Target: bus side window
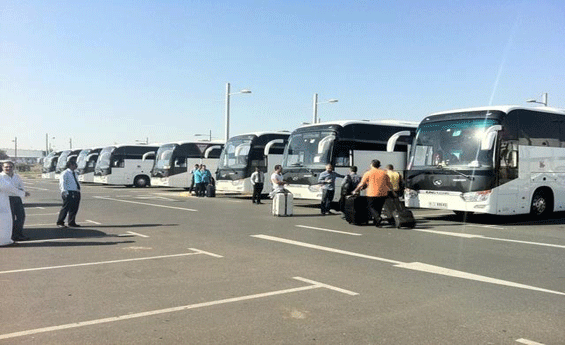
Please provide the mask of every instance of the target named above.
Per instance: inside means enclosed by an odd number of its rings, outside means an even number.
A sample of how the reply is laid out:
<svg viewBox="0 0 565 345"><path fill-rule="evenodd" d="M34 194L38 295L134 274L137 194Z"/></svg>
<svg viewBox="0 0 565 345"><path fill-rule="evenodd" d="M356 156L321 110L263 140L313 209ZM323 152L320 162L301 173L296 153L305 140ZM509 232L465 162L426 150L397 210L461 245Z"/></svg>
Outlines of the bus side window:
<svg viewBox="0 0 565 345"><path fill-rule="evenodd" d="M350 165L350 151L344 148L340 148L336 150L336 154L334 163L336 167L349 167Z"/></svg>

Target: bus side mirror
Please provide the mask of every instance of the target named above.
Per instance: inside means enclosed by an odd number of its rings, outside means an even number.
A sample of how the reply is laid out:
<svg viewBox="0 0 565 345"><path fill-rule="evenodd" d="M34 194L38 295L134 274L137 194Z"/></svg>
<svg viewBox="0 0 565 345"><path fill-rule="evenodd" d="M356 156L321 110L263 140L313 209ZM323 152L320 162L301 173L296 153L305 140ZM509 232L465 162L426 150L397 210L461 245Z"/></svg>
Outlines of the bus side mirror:
<svg viewBox="0 0 565 345"><path fill-rule="evenodd" d="M484 133L483 137L481 141L481 150L492 150L497 134L498 131L502 129L503 128L499 125L496 125L489 127Z"/></svg>

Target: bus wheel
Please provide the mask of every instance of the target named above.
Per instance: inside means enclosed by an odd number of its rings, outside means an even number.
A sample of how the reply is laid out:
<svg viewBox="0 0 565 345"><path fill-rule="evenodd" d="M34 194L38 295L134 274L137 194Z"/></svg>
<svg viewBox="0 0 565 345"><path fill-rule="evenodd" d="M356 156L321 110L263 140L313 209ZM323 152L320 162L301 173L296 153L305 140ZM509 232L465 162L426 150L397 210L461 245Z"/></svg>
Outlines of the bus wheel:
<svg viewBox="0 0 565 345"><path fill-rule="evenodd" d="M537 190L532 199L530 214L534 217L538 218L542 218L547 216L551 211L551 197L546 191L542 190Z"/></svg>
<svg viewBox="0 0 565 345"><path fill-rule="evenodd" d="M135 187L139 188L143 188L148 186L149 185L149 181L147 177L143 176L137 176L134 182Z"/></svg>

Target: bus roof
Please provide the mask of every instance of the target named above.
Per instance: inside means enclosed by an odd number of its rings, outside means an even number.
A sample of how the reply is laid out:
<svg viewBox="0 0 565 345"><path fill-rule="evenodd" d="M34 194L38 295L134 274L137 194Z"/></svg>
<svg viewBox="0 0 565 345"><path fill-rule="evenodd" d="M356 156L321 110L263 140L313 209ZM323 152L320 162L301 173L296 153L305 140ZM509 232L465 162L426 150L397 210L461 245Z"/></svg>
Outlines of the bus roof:
<svg viewBox="0 0 565 345"><path fill-rule="evenodd" d="M210 141L206 140L188 140L186 141L178 141L166 142L159 145L160 146L175 144L179 145L195 143L193 144L205 144L222 145L226 143L222 140L214 140Z"/></svg>
<svg viewBox="0 0 565 345"><path fill-rule="evenodd" d="M543 112L552 113L556 113L565 115L565 110L556 108L548 107L533 107L514 105L500 105L498 106L488 106L458 109L439 112L433 113L428 116L431 116L449 114L454 113L458 113L480 111L489 111L487 110L496 111L500 111L506 113L510 112L510 111L519 109L532 110Z"/></svg>
<svg viewBox="0 0 565 345"><path fill-rule="evenodd" d="M116 148L125 147L150 147L148 148L154 147L158 148L161 144L157 143L153 144L139 144L135 143L137 144L121 144L109 145L102 147L105 148L112 147Z"/></svg>
<svg viewBox="0 0 565 345"><path fill-rule="evenodd" d="M262 132L254 132L244 133L232 136L230 139L237 137L254 135L258 137L260 136L267 135L275 134L280 135L290 135L290 132L288 131L264 131Z"/></svg>
<svg viewBox="0 0 565 345"><path fill-rule="evenodd" d="M310 127L314 127L322 125L324 126L331 125L338 125L342 127L353 124L368 124L390 126L401 126L408 127L417 128L420 122L408 121L397 120L391 119L384 119L382 120L343 120L323 122L318 123L314 124L308 124L298 127L301 129Z"/></svg>

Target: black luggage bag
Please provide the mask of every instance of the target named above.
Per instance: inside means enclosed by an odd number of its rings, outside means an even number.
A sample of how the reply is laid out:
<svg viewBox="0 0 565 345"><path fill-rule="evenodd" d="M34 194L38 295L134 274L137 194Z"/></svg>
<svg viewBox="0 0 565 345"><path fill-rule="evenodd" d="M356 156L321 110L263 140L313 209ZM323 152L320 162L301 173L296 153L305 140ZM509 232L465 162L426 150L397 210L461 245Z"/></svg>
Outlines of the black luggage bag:
<svg viewBox="0 0 565 345"><path fill-rule="evenodd" d="M215 185L210 183L206 187L206 197L214 197L216 196L215 189Z"/></svg>
<svg viewBox="0 0 565 345"><path fill-rule="evenodd" d="M383 207L381 214L381 218L388 221L389 223L395 225L397 229L403 227L408 228L414 228L415 224L415 219L412 212L406 208L399 198L395 193L391 193L387 198Z"/></svg>
<svg viewBox="0 0 565 345"><path fill-rule="evenodd" d="M353 224L359 225L363 224L367 224L371 218L368 209L368 204L366 196L350 195L345 197L344 207L343 211L345 219L348 223Z"/></svg>

